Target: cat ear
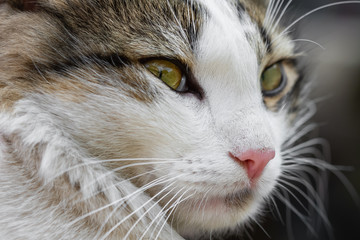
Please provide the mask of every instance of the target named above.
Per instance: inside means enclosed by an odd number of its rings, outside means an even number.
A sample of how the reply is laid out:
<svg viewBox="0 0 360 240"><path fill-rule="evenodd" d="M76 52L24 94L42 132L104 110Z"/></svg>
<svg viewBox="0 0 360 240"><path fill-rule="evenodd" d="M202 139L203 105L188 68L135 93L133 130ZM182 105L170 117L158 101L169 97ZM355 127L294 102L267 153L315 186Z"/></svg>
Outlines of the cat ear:
<svg viewBox="0 0 360 240"><path fill-rule="evenodd" d="M38 8L38 0L0 0L0 4L2 2L7 2L11 6L14 8L16 8L23 11L36 11Z"/></svg>

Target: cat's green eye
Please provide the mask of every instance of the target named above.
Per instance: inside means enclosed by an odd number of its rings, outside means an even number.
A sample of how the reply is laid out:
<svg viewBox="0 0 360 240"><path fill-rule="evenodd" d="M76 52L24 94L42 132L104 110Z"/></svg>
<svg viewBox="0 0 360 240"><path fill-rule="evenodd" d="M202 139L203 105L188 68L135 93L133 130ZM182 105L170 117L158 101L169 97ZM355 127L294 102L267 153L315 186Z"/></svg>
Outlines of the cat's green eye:
<svg viewBox="0 0 360 240"><path fill-rule="evenodd" d="M181 92L187 91L186 90L186 77L181 70L177 65L169 61L160 59L154 59L148 61L144 64L147 69L155 76L160 79L170 87L174 90Z"/></svg>
<svg viewBox="0 0 360 240"><path fill-rule="evenodd" d="M285 86L285 77L283 72L283 68L281 64L282 63L276 63L271 66L265 70L262 74L261 79L261 85L262 91L264 96L273 96L281 92Z"/></svg>

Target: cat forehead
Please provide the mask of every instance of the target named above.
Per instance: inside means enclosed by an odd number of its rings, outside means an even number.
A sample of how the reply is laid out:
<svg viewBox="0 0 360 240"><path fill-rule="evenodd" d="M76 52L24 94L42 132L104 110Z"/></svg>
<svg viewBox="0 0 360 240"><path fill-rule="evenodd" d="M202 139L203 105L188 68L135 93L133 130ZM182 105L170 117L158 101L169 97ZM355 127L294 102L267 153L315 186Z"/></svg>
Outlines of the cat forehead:
<svg viewBox="0 0 360 240"><path fill-rule="evenodd" d="M236 0L168 0L146 1L142 0L124 1L115 0L111 1L79 1L66 1L63 5L60 0L48 5L47 12L62 21L64 26L72 32L85 43L86 49L98 49L104 51L114 52L130 58L138 59L146 57L159 56L174 58L191 63L194 59L193 53L205 25L213 18L233 21L239 23L235 27L242 27L247 40L261 59L267 49L271 51L271 35L263 24L266 8L252 1ZM214 9L227 9L222 11L214 11ZM228 13L236 17L229 18Z"/></svg>

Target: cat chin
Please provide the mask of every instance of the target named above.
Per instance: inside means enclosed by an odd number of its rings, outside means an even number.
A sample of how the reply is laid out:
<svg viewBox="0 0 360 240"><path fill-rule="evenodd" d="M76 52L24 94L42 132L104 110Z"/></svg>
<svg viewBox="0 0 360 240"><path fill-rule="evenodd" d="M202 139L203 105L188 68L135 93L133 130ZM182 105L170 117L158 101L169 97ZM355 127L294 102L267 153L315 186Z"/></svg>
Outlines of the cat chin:
<svg viewBox="0 0 360 240"><path fill-rule="evenodd" d="M246 224L254 217L259 214L263 201L255 194L250 192L240 197L229 196L227 197L214 197L207 200L207 203L203 204L200 208L197 206L196 202L181 208L182 209L177 212L186 213L186 215L177 215L174 219L173 227L175 228L178 233L187 239L197 239L203 235L208 235L211 231L211 234L217 234L226 233L227 231L236 229L240 226ZM201 200L197 200L199 201L198 206Z"/></svg>
<svg viewBox="0 0 360 240"><path fill-rule="evenodd" d="M274 169L268 169L258 181L234 193L225 194L220 194L221 188L215 191L213 195L209 196L199 194L179 205L170 223L175 230L186 239L200 239L202 235L209 236L209 234L220 235L225 234L230 231L238 232L242 225L250 224L252 219L254 219L262 212L263 204L275 188L276 180L280 173L275 171L268 171Z"/></svg>
<svg viewBox="0 0 360 240"><path fill-rule="evenodd" d="M179 206L174 216L171 224L176 230L179 233L187 239L197 239L202 235L207 235L211 232L212 234L217 233L221 235L221 233L236 229L240 226L249 223L251 219L255 218L259 213L263 205L264 199L257 189L248 189L237 193L224 196L213 196L206 198L202 197L198 197L185 202Z"/></svg>

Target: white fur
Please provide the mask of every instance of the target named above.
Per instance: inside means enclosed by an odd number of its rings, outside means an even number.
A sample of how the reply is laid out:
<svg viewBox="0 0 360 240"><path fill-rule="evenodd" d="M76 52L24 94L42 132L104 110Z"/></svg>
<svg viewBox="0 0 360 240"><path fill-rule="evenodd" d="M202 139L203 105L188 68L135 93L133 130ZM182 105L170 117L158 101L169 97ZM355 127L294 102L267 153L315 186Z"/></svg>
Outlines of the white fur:
<svg viewBox="0 0 360 240"><path fill-rule="evenodd" d="M32 166L37 176L28 180L17 166L11 169L11 162L8 158L5 141L0 141L1 152L0 161L0 235L6 239L91 239L98 236L97 229L90 229L84 219L75 219L66 208L68 199L63 199L64 206L53 206L45 199L50 196L46 190L48 185L52 186L53 180L67 172L71 185L80 184L83 198L91 197L101 188L110 203L130 195L141 187L127 180L119 173L110 171L105 159L99 157L109 155L116 159L129 158L150 158L156 163L136 167L138 173L156 169L151 175L140 177L143 184L165 176L172 180L166 181L158 186L158 192L168 186L174 186L159 196L181 196L188 199L179 205L173 213L174 228L182 235L192 237L207 231L234 228L258 214L264 201L272 190L280 173L281 158L280 147L284 139L284 117L281 113L275 114L266 109L263 103L259 81L259 67L256 52L246 37L246 33L258 34L255 24L245 15L240 23L232 6L226 2L214 0L198 1L205 5L210 14L204 26L195 52L197 60L193 73L206 94L202 101L191 95L178 95L149 73L145 73L153 87L163 91L151 104L139 102L124 94L125 90L98 85L93 86L98 90L98 94L89 94L80 102L66 101L66 93L32 95L17 102L11 114L0 113L0 133L3 137L14 135L18 136L16 154L23 159L25 165ZM226 207L225 198L234 194L240 194L251 187L244 168L230 157L229 153L264 148L275 148L276 156L266 167L253 192L253 196L246 205L239 207ZM145 216L134 230L140 236L155 216L160 216L162 202L147 213L150 205L142 206L148 201L153 204L157 201L148 199L157 193L150 190L137 195L127 203L136 217ZM167 224L159 237L163 239L182 239ZM127 216L123 211L113 213L114 225ZM91 85L86 80L86 76L91 77L91 73L84 73L78 80L85 85ZM40 166L33 167L35 154L41 157ZM132 224L125 222L118 228L129 229ZM37 146L42 146L38 153L31 152ZM43 188L36 188L37 181L43 184ZM163 158L176 160L161 163ZM29 212L23 217L22 212ZM32 192L33 187L38 191ZM99 164L92 164L104 160Z"/></svg>

